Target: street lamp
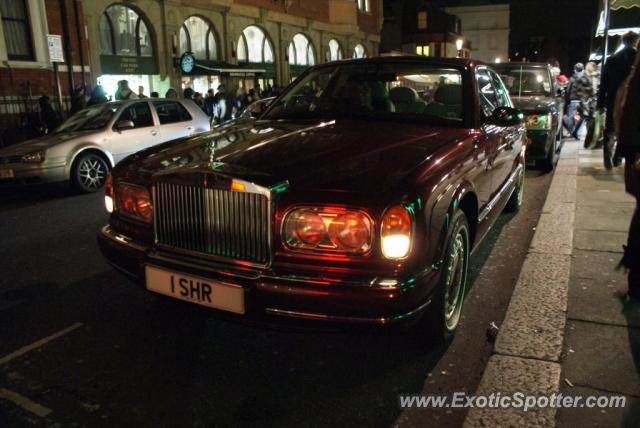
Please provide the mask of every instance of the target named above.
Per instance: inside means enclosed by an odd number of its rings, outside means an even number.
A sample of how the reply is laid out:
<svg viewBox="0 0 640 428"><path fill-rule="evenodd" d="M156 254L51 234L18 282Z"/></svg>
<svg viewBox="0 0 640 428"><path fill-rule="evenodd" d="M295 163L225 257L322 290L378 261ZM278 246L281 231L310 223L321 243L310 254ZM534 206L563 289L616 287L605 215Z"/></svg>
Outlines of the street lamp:
<svg viewBox="0 0 640 428"><path fill-rule="evenodd" d="M457 55L458 57L462 57L462 50L464 42L463 39L460 38L456 40Z"/></svg>

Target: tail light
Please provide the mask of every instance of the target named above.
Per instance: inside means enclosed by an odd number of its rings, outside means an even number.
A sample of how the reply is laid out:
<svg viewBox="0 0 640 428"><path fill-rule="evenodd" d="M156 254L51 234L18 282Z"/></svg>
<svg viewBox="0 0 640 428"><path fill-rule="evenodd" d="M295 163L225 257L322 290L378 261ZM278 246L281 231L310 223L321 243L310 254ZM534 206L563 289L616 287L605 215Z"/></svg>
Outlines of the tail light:
<svg viewBox="0 0 640 428"><path fill-rule="evenodd" d="M151 223L153 216L153 206L150 194L148 190L141 186L125 184L118 185L116 194L117 210L122 214L128 217L147 223Z"/></svg>
<svg viewBox="0 0 640 428"><path fill-rule="evenodd" d="M407 257L411 248L412 238L412 219L408 210L403 206L398 205L388 209L383 216L381 228L381 244L383 255L389 259L403 259Z"/></svg>
<svg viewBox="0 0 640 428"><path fill-rule="evenodd" d="M284 245L290 249L301 250L332 252L354 254L364 254L370 250L373 236L372 227L373 223L367 214L361 211L330 207L307 207L293 210L286 215L283 223L282 236Z"/></svg>
<svg viewBox="0 0 640 428"><path fill-rule="evenodd" d="M112 213L114 209L114 205L113 200L114 197L113 192L113 185L112 178L111 174L108 174L105 183L105 205L107 212Z"/></svg>

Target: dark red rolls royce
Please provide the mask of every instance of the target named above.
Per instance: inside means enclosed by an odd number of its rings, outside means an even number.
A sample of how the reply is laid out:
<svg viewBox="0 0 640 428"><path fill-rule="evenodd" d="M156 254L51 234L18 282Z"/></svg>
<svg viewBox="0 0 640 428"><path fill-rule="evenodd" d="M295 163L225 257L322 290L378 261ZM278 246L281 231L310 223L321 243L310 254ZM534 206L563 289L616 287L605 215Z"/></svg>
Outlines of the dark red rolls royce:
<svg viewBox="0 0 640 428"><path fill-rule="evenodd" d="M441 337L450 336L458 325L466 288L469 257L504 208L515 211L521 204L524 180L525 129L498 74L486 65L469 60L390 57L328 63L308 69L254 122L222 127L216 131L159 145L130 156L115 167L107 184L105 201L111 218L97 237L102 253L115 267L140 281L149 291L247 317L287 317L351 323L384 324L413 319Z"/></svg>

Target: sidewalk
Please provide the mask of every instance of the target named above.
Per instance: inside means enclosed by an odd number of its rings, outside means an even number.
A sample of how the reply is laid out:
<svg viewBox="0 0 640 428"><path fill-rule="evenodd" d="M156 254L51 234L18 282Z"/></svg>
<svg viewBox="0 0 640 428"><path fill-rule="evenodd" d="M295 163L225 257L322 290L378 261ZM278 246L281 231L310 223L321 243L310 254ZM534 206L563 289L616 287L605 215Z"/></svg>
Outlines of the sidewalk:
<svg viewBox="0 0 640 428"><path fill-rule="evenodd" d="M590 427L640 426L640 303L624 303L616 293L626 291L626 274L615 269L622 255L622 244L626 243L629 224L635 205L635 200L624 192L623 168L617 168L610 172L604 170L601 150L589 150L579 149L578 154L578 169L574 237L569 286L568 309L561 366L561 392L566 395L593 395L610 394L627 396L626 409L559 409L557 416L557 425L563 427L575 426Z"/></svg>
<svg viewBox="0 0 640 428"><path fill-rule="evenodd" d="M494 351L475 395L523 393L536 396L549 396L559 392L566 396L623 395L628 398L624 409L568 409L542 408L526 411L515 409L471 409L465 421L465 427L507 426L572 427L640 427L640 304L623 302L616 292L626 291L626 274L615 270L621 256L635 202L624 190L622 167L609 172L604 169L601 150L583 150L581 141L568 139L565 143L539 222L494 347Z"/></svg>

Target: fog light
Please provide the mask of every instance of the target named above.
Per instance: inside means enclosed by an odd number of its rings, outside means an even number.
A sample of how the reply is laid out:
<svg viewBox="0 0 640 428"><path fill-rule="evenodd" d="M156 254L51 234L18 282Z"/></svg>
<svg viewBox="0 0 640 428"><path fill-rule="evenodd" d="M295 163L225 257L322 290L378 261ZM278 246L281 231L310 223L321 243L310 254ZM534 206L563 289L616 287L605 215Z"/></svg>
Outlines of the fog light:
<svg viewBox="0 0 640 428"><path fill-rule="evenodd" d="M384 254L387 258L398 259L404 258L408 253L410 248L411 240L409 236L403 235L390 235L382 238L382 249Z"/></svg>

